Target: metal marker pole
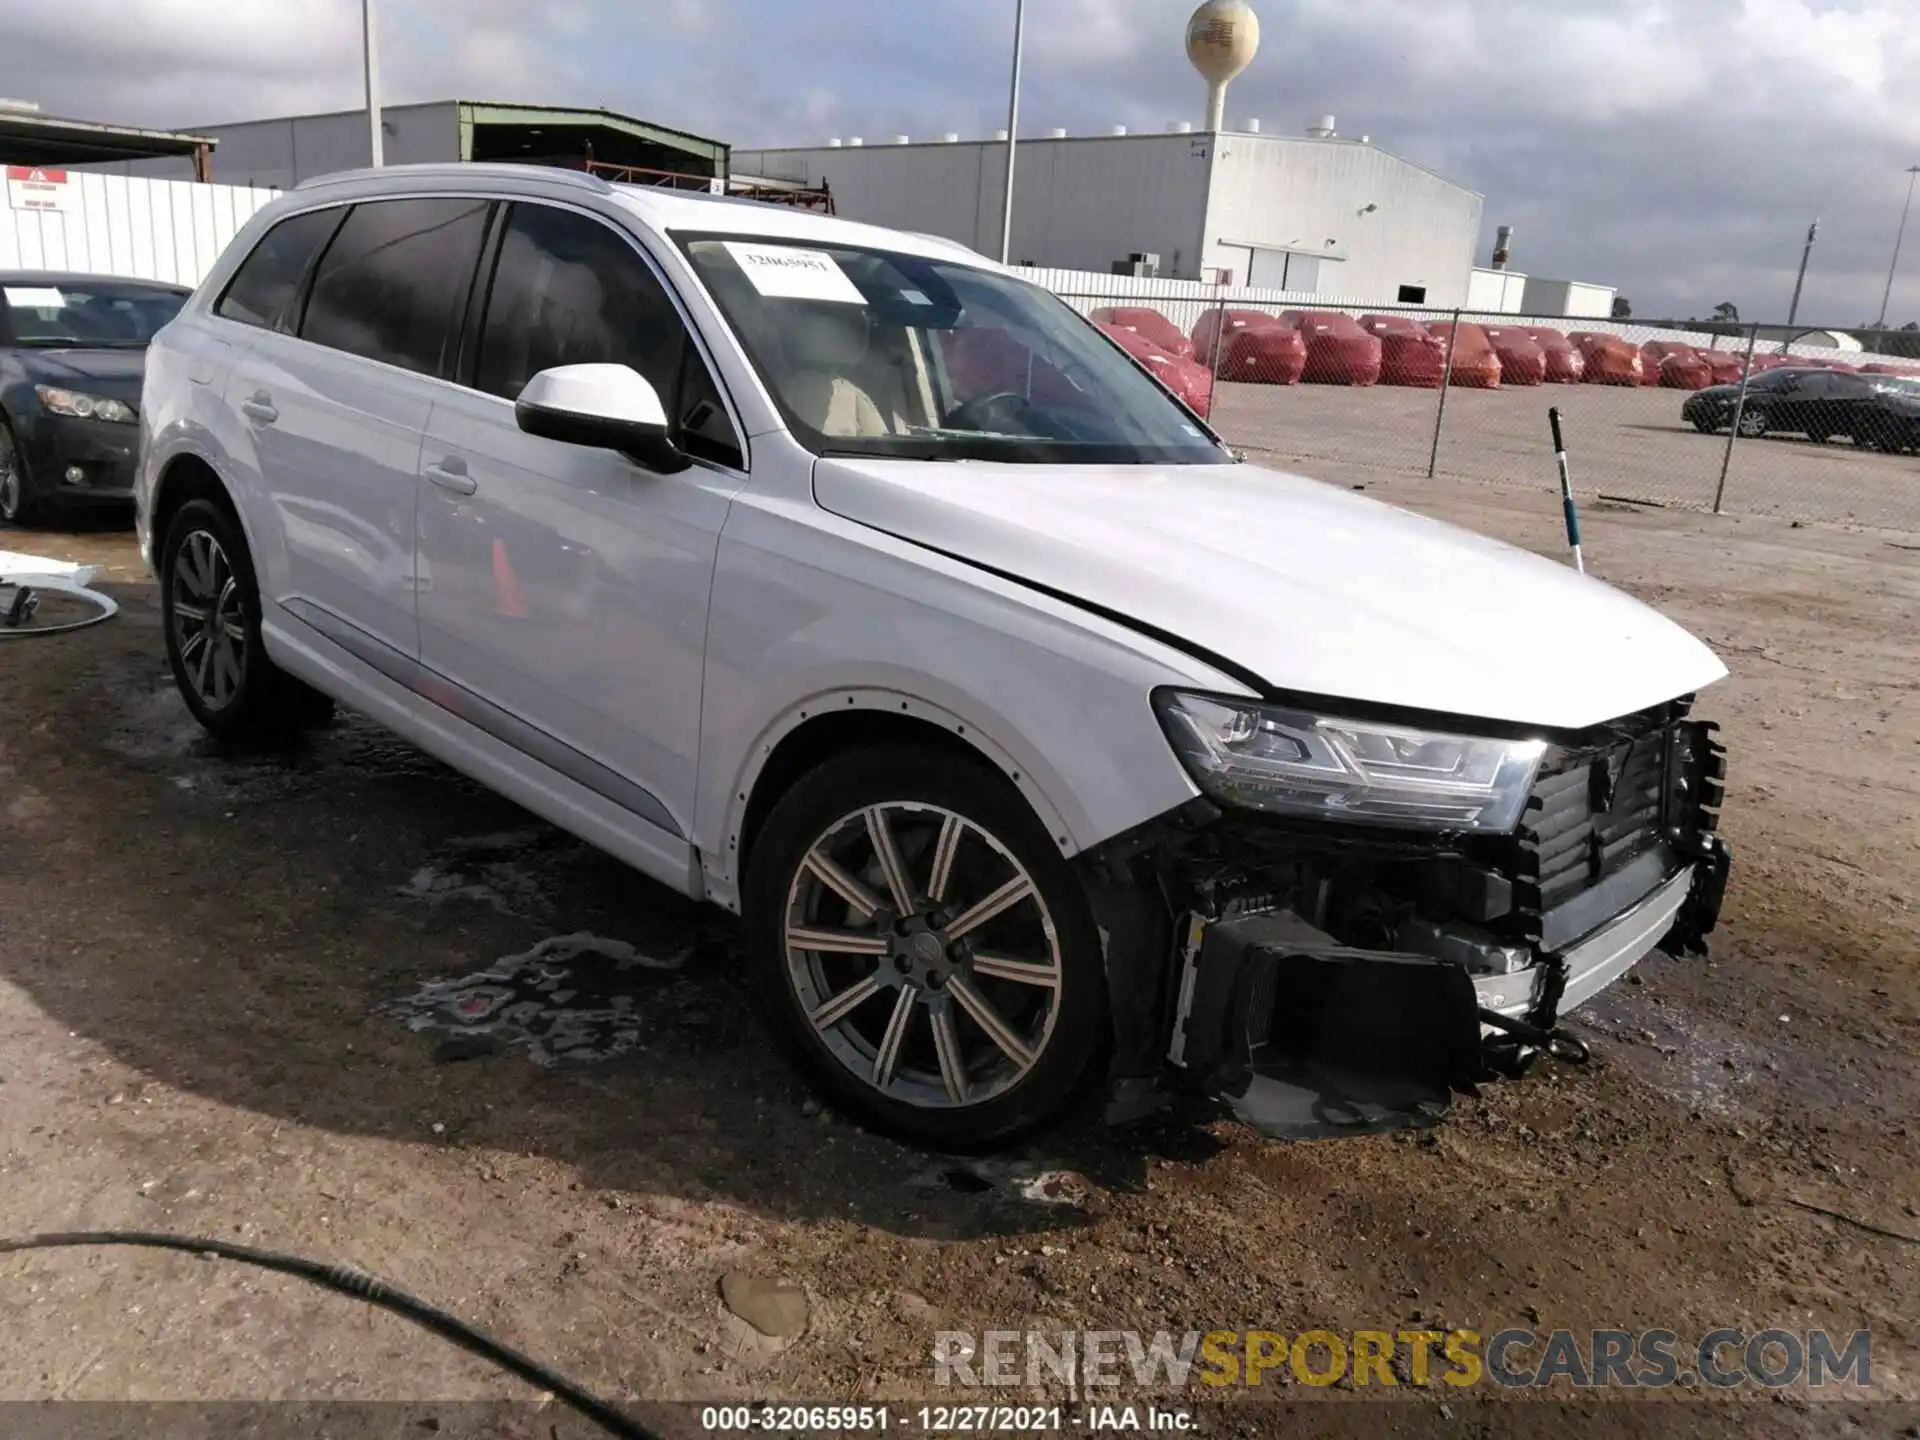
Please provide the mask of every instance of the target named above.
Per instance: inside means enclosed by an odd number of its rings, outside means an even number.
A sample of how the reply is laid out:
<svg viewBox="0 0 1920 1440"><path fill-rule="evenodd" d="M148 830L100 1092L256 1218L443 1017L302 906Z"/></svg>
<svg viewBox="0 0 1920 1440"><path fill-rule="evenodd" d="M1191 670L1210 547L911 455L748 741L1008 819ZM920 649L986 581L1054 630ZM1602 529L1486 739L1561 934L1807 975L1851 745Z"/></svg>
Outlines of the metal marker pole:
<svg viewBox="0 0 1920 1440"><path fill-rule="evenodd" d="M383 167L382 113L379 99L376 24L374 0L362 0L365 86L370 135L370 165L375 168Z"/></svg>
<svg viewBox="0 0 1920 1440"><path fill-rule="evenodd" d="M1560 413L1557 407L1549 407L1549 419L1563 503L1563 511L1568 540L1577 571L1584 575L1584 560L1579 530L1577 509L1572 490L1568 462L1561 429Z"/></svg>
<svg viewBox="0 0 1920 1440"><path fill-rule="evenodd" d="M1750 328L1748 345L1745 354L1740 385L1729 421L1728 436L1711 512L1720 515L1729 474L1731 457L1739 430L1747 394L1759 328L1757 323Z"/></svg>
<svg viewBox="0 0 1920 1440"><path fill-rule="evenodd" d="M1902 210L1886 286L1875 327L1876 332L1884 332L1891 293L1893 287L1909 212L1913 197L1916 179L1920 179L1920 165L1908 168L1910 179L1905 202Z"/></svg>
<svg viewBox="0 0 1920 1440"><path fill-rule="evenodd" d="M1453 313L1453 322L1450 328L1443 365L1443 379L1439 397L1431 446L1427 478L1432 479L1436 477L1438 455L1441 443L1448 393L1451 387L1451 375L1454 351L1462 312L1456 309Z"/></svg>
<svg viewBox="0 0 1920 1440"><path fill-rule="evenodd" d="M1000 253L1001 264L1010 263L1010 241L1013 218L1014 182L1024 26L1024 0L1016 0L1016 10L1009 98L1005 182Z"/></svg>

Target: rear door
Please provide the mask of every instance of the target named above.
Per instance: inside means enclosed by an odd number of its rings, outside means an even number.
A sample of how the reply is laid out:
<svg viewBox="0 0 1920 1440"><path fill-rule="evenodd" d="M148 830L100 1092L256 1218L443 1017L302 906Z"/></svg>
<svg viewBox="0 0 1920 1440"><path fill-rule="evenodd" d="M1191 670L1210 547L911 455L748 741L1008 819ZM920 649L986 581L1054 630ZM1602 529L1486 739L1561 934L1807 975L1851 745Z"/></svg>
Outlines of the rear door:
<svg viewBox="0 0 1920 1440"><path fill-rule="evenodd" d="M279 553L268 569L276 577L271 598L373 664L390 654L412 660L418 652L414 570L415 489L420 445L435 391L454 363L459 331L492 205L482 198L437 196L365 201L352 206L315 263L304 293L278 330L263 333L229 378L227 396L252 434Z"/></svg>
<svg viewBox="0 0 1920 1440"><path fill-rule="evenodd" d="M1826 401L1828 376L1816 372L1789 376L1784 383L1784 390L1774 408L1771 429L1806 433L1818 429L1818 416Z"/></svg>
<svg viewBox="0 0 1920 1440"><path fill-rule="evenodd" d="M1821 428L1835 435L1854 437L1870 432L1872 428L1869 412L1874 398L1870 382L1856 375L1837 373L1829 376L1829 397L1822 420Z"/></svg>

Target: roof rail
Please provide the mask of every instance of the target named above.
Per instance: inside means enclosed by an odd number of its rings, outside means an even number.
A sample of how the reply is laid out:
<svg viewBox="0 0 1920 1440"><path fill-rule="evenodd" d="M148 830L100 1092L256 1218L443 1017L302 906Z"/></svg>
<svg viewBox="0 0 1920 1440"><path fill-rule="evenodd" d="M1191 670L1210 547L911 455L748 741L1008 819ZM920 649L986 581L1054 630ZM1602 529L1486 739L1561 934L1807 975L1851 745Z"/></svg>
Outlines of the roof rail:
<svg viewBox="0 0 1920 1440"><path fill-rule="evenodd" d="M456 180L477 175L502 178L534 176L543 180L567 184L601 194L612 194L612 186L598 176L574 169L504 162L458 162L398 165L333 172L301 181L294 189L304 191L388 176Z"/></svg>

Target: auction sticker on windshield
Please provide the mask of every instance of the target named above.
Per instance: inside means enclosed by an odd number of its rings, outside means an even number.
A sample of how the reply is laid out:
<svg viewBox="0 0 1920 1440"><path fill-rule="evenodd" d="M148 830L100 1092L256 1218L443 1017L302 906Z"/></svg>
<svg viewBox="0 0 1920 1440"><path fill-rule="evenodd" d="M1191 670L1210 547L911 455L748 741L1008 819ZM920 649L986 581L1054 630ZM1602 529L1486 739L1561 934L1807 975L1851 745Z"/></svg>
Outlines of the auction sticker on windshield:
<svg viewBox="0 0 1920 1440"><path fill-rule="evenodd" d="M8 305L15 308L63 308L65 303L62 291L53 288L5 286L5 295Z"/></svg>
<svg viewBox="0 0 1920 1440"><path fill-rule="evenodd" d="M786 298L864 304L865 298L830 254L817 250L726 241L725 248L759 294L771 298Z"/></svg>

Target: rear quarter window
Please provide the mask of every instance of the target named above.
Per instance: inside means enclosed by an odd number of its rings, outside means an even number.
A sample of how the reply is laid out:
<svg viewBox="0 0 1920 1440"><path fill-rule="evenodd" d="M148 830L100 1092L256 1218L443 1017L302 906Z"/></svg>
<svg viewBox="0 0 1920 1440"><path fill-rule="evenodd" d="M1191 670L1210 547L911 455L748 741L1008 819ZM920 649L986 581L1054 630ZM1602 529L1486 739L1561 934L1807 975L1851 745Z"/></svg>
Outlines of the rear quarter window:
<svg viewBox="0 0 1920 1440"><path fill-rule="evenodd" d="M215 315L259 328L272 328L281 323L297 294L312 261L338 227L345 212L343 206L293 215L273 226L248 254L214 307Z"/></svg>

